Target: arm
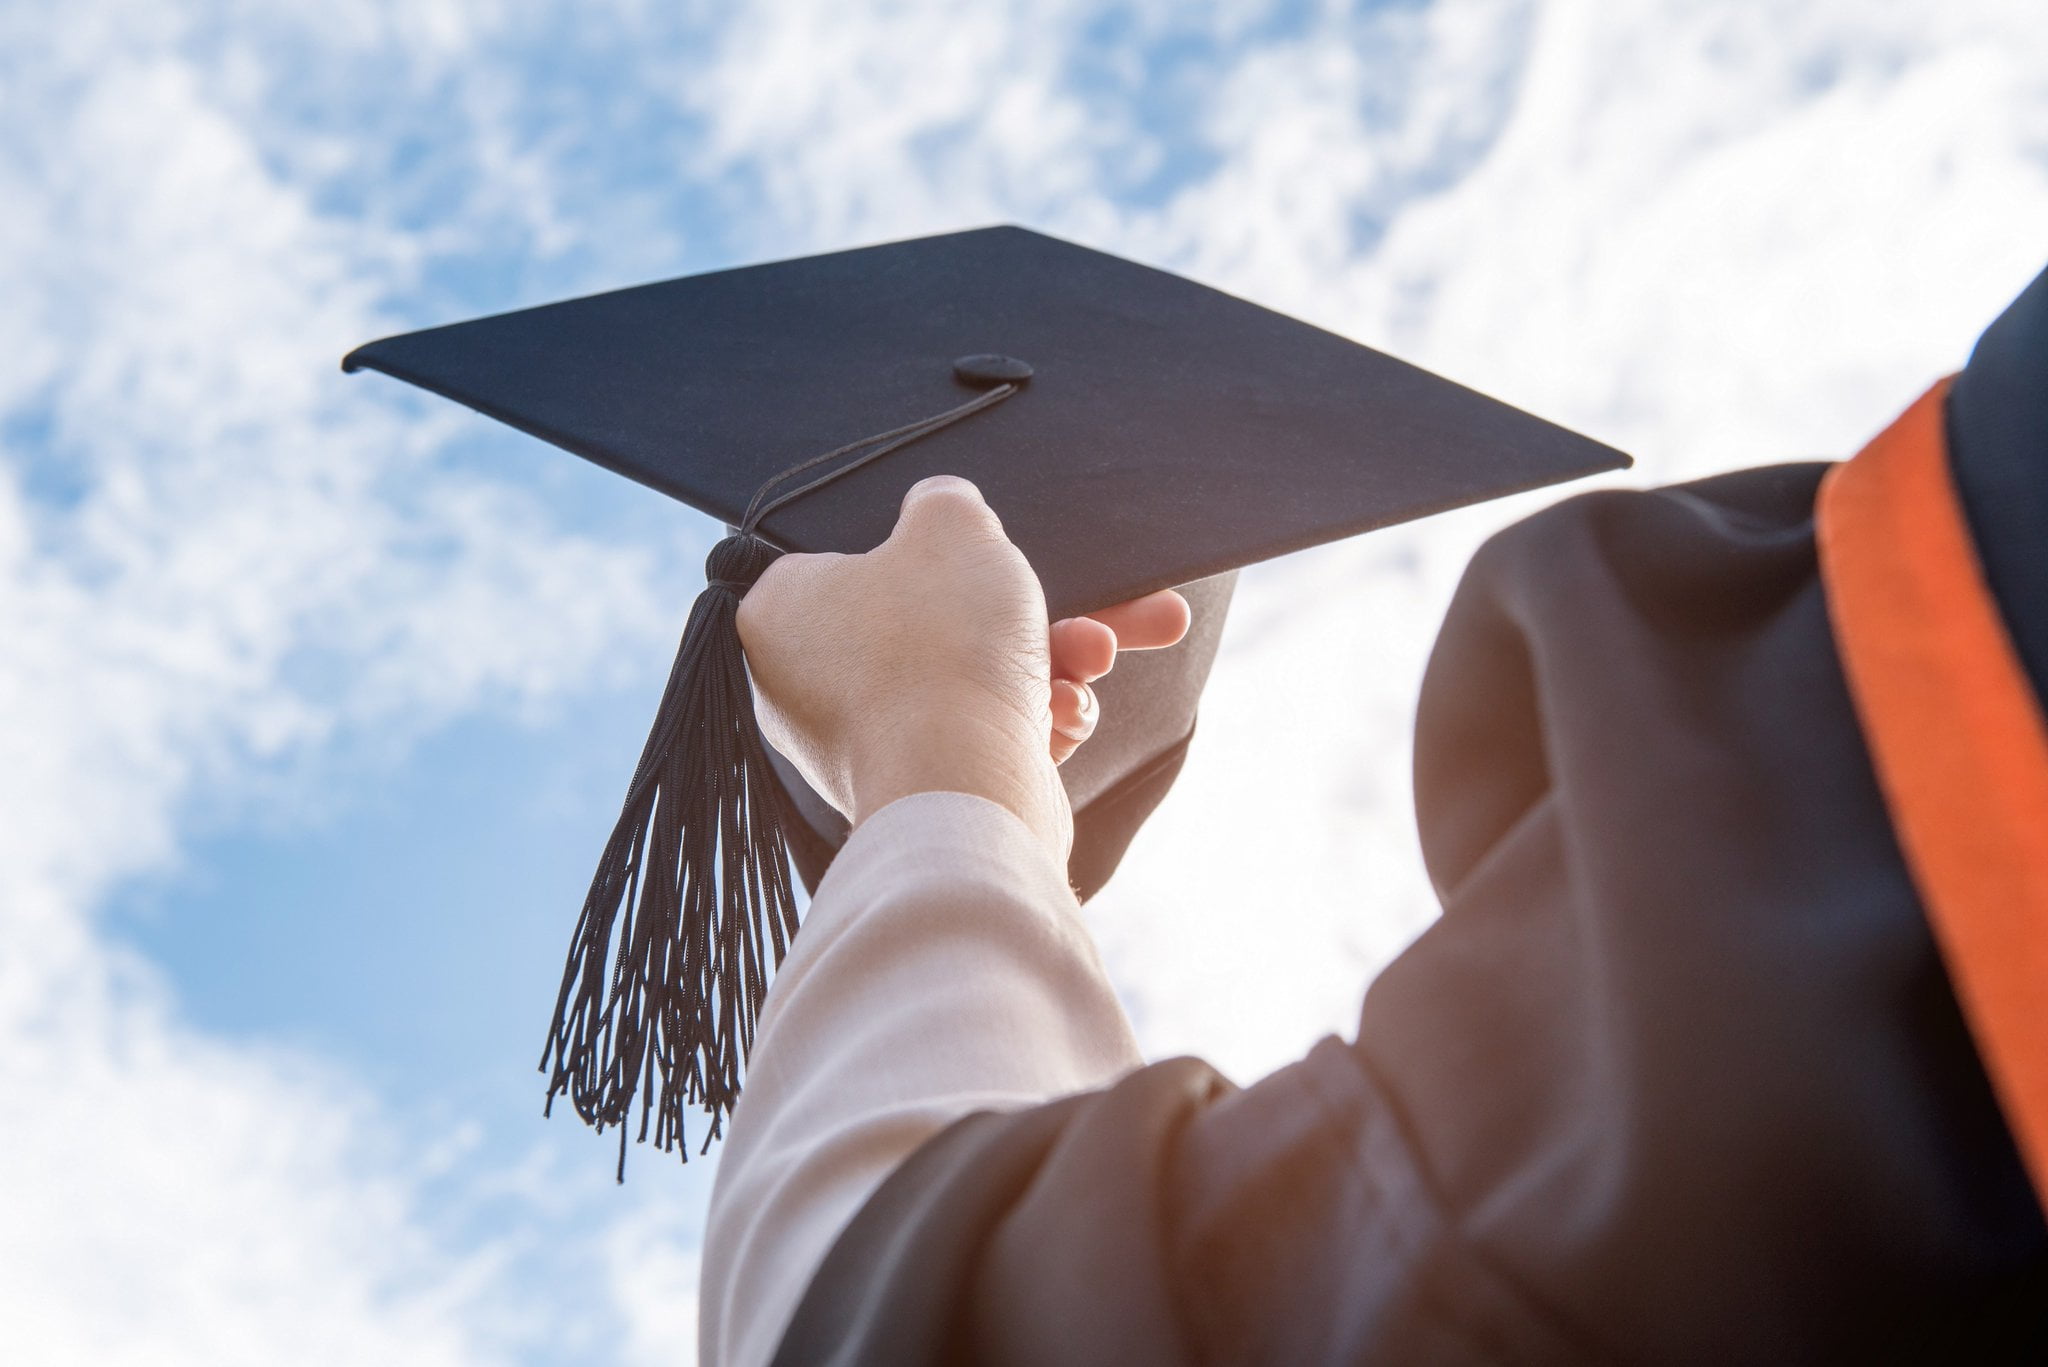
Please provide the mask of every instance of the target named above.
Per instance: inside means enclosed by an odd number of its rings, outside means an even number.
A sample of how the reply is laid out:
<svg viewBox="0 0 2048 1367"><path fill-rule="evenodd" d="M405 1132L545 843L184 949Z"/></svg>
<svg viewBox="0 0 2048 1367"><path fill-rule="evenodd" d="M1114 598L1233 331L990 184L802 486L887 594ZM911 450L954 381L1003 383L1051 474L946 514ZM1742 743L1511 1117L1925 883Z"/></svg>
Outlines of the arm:
<svg viewBox="0 0 2048 1367"><path fill-rule="evenodd" d="M939 1130L969 1111L1020 1107L1108 1083L1139 1064L1135 1043L1080 920L1063 872L1072 823L1054 767L1092 731L1096 709L1087 683L1109 670L1118 644L1166 645L1186 628L1186 607L1170 594L1047 629L1036 580L971 486L931 480L913 490L891 540L867 556L786 557L747 597L740 621L770 738L855 824L770 991L750 1059L746 1091L723 1149L706 1238L700 1307L701 1358L707 1363L764 1364L814 1269L844 1224L894 1167Z"/></svg>
<svg viewBox="0 0 2048 1367"><path fill-rule="evenodd" d="M1105 1085L1141 1062L1127 1023L1102 971L1058 864L1020 818L994 802L960 793L930 792L901 798L862 824L828 874L767 999L743 1097L724 1147L707 1230L700 1309L703 1362L753 1365L767 1362L804 1287L843 1225L900 1162L936 1133L969 1111L1022 1108L1055 1096Z"/></svg>

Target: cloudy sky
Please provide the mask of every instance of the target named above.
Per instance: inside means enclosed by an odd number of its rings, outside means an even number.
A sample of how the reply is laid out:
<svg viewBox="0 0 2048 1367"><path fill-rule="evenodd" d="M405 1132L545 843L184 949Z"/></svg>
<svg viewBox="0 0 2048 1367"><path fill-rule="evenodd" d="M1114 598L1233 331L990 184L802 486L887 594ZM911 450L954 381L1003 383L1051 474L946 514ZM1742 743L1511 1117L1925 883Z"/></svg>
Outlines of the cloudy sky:
<svg viewBox="0 0 2048 1367"><path fill-rule="evenodd" d="M617 1190L606 1143L538 1114L537 1054L568 925L641 735L714 526L526 439L334 363L350 345L387 332L685 272L991 222L1017 221L1184 272L1406 356L1637 453L1633 484L1852 449L1931 378L1960 363L1975 332L2048 258L2048 31L2035 0L1225 2L1033 0L517 5L502 1L0 0L0 1212L0 1324L21 1363L689 1363L697 1237L714 1157L682 1166L642 1151ZM1435 620L1476 540L1555 494L1512 501L1277 563L1245 577L1188 772L1090 914L1149 1050L1201 1052L1248 1080L1349 1022L1369 975L1430 916L1405 790L1410 707Z"/></svg>

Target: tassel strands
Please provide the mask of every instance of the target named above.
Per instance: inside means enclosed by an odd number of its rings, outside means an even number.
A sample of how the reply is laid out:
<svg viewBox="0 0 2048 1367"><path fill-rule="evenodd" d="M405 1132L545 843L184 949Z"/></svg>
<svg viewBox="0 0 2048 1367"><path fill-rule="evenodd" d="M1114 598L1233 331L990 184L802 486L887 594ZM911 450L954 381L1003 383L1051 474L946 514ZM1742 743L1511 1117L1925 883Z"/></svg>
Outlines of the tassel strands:
<svg viewBox="0 0 2048 1367"><path fill-rule="evenodd" d="M693 605L656 717L586 897L574 932L540 1069L549 1079L544 1115L563 1094L586 1124L619 1130L618 1180L623 1182L628 1126L636 1100L640 1109L639 1140L674 1152L684 1137L684 1106L701 1106L710 1116L707 1149L737 1102L767 984L798 928L781 793L759 727L737 625L738 603L781 552L755 531L776 509L894 450L1001 402L1017 391L1030 368L1008 358L983 356L955 362L956 375L985 391L956 407L804 460L760 486L735 533L716 545L706 561L707 584Z"/></svg>
<svg viewBox="0 0 2048 1367"><path fill-rule="evenodd" d="M546 1112L561 1094L594 1129L620 1128L618 1178L623 1181L628 1119L637 1096L642 1111L638 1139L672 1151L683 1137L683 1106L702 1106L711 1116L707 1147L738 1099L745 1058L772 968L779 964L798 925L778 790L756 719L736 622L739 599L780 552L758 537L742 533L718 543L707 562L707 586L693 606L657 715L577 922L541 1067L549 1076Z"/></svg>

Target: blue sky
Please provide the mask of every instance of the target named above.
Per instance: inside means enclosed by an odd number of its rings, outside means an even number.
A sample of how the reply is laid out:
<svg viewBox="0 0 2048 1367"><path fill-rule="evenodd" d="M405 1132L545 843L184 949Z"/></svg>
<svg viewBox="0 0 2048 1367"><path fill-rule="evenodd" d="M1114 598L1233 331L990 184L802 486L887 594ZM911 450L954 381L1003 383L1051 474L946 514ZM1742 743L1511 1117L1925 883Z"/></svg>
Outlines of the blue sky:
<svg viewBox="0 0 2048 1367"><path fill-rule="evenodd" d="M660 498L379 377L337 373L345 349L382 333L674 274L995 221L1019 221L1179 270L1390 349L1636 452L1635 483L1851 448L1940 372L2048 254L2048 40L2031 0L1597 5L1584 0L1173 3L941 2L513 6L483 1L0 5L0 671L0 1279L0 1319L31 1362L690 1362L696 1238L712 1166L637 1151L619 1191L607 1147L565 1119L541 1123L535 1062L568 927L716 529ZM1368 975L1430 916L1406 804L1408 708L1435 621L1471 547L1544 494L1284 560L1246 577L1188 772L1089 916L1149 1051L1203 1053L1248 1079L1349 1023Z"/></svg>

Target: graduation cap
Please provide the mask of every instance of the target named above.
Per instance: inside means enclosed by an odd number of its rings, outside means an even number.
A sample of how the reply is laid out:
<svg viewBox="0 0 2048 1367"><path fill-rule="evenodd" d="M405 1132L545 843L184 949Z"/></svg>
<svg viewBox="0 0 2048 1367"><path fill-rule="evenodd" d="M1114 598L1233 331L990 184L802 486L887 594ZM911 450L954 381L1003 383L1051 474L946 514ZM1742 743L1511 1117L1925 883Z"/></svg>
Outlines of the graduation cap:
<svg viewBox="0 0 2048 1367"><path fill-rule="evenodd" d="M674 1148L686 1103L706 1108L714 1137L734 1102L766 980L798 926L789 858L813 890L846 833L845 823L759 735L734 618L741 595L782 552L864 552L887 537L906 489L934 473L971 478L1039 575L1055 620L1180 586L1194 612L1190 637L1172 650L1127 658L1099 685L1104 721L1062 772L1077 822L1070 876L1082 896L1099 889L1181 766L1237 569L1285 552L1630 463L1618 452L1381 353L1184 278L1016 227L995 227L681 278L379 340L344 358L450 398L722 519L733 532L714 548L654 724L576 927L542 1069L588 1123L622 1129L637 1098L661 1148Z"/></svg>

